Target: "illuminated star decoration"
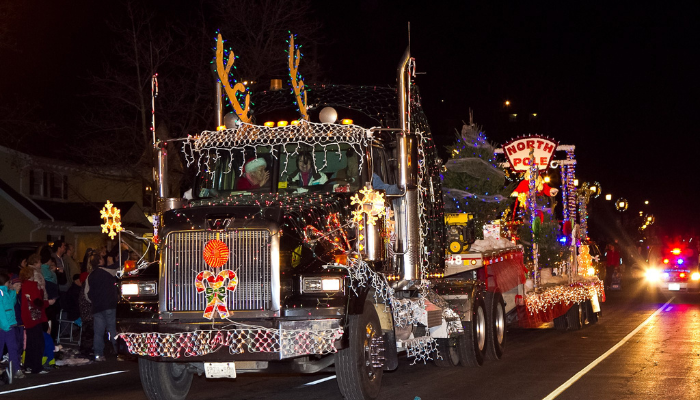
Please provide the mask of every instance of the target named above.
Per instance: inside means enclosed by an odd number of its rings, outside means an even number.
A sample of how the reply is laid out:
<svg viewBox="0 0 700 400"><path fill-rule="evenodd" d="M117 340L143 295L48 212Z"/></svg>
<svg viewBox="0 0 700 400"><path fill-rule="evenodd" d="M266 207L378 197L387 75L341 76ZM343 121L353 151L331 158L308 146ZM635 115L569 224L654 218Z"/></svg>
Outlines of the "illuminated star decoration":
<svg viewBox="0 0 700 400"><path fill-rule="evenodd" d="M203 316L208 319L213 319L216 311L221 318L227 318L230 314L226 305L226 295L227 291L233 291L237 288L238 280L236 274L230 270L222 270L216 276L210 271L202 271L196 277L195 282L195 286L198 293L205 292L207 304ZM229 284L224 285L227 279Z"/></svg>
<svg viewBox="0 0 700 400"><path fill-rule="evenodd" d="M102 229L102 233L107 233L110 238L114 239L118 232L122 230L121 221L120 211L118 208L114 207L112 203L108 200L102 210L100 210L101 218L105 220L105 223L101 225Z"/></svg>
<svg viewBox="0 0 700 400"><path fill-rule="evenodd" d="M222 266L227 262L229 257L230 251L226 244L219 240L212 240L207 242L204 248L203 253L203 257L206 263L210 266L214 268L218 268Z"/></svg>
<svg viewBox="0 0 700 400"><path fill-rule="evenodd" d="M359 191L363 196L362 200L359 197L359 193L351 197L351 205L360 205L356 210L352 211L353 217L353 221L358 222L362 221L363 217L362 214L367 214L367 223L370 225L375 225L377 219L385 214L385 202L383 194L366 186Z"/></svg>

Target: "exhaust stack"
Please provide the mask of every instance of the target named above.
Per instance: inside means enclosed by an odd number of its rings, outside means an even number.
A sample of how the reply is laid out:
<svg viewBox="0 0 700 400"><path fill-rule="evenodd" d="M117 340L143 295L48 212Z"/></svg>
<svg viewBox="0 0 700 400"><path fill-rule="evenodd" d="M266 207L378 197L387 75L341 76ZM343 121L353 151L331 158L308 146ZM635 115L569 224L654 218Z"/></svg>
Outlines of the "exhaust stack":
<svg viewBox="0 0 700 400"><path fill-rule="evenodd" d="M405 195L394 201L400 203L396 217L397 227L398 248L395 253L401 260L401 279L397 284L397 288L406 288L410 286L409 282L421 279L420 270L420 222L418 210L417 171L417 140L411 133L410 86L409 66L411 60L409 47L408 46L398 65L397 72L399 119L399 126L402 130L398 135L399 186L403 189Z"/></svg>

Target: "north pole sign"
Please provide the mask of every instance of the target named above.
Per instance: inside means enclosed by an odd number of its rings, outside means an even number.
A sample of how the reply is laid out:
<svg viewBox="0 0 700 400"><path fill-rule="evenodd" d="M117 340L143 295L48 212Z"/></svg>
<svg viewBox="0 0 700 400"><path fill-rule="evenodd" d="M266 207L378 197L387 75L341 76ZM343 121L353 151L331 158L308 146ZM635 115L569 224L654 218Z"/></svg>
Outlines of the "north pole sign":
<svg viewBox="0 0 700 400"><path fill-rule="evenodd" d="M503 150L509 161L512 168L516 171L525 171L529 169L531 163L530 150L534 148L534 156L535 164L541 169L547 168L552 157L559 143L547 137L533 136L528 136L514 139L504 145Z"/></svg>

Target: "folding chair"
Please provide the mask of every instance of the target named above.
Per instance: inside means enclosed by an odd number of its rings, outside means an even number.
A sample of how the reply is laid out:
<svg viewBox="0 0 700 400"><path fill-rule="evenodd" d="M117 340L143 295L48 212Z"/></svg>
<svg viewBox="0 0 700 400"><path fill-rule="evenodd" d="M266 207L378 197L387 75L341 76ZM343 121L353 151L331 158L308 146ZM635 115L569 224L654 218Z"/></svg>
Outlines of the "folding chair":
<svg viewBox="0 0 700 400"><path fill-rule="evenodd" d="M62 339L67 339L69 343L77 343L80 347L82 328L82 324L75 323L78 320L72 320L68 319L65 315L65 310L61 310L58 318L59 327L57 339L57 344L60 344ZM78 330L77 335L77 340L74 340L74 330L77 326Z"/></svg>

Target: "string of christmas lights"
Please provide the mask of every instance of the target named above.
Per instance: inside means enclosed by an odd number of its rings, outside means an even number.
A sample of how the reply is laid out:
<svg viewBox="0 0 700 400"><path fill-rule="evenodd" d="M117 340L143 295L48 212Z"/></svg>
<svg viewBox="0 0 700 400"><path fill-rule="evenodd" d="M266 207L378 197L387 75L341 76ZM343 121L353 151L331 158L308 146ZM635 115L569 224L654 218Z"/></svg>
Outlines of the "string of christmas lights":
<svg viewBox="0 0 700 400"><path fill-rule="evenodd" d="M578 303L589 300L595 296L602 297L604 288L603 282L596 278L595 280L586 282L578 282L568 285L561 285L552 287L540 288L525 295L525 304L530 315L547 310L558 304L567 304Z"/></svg>

